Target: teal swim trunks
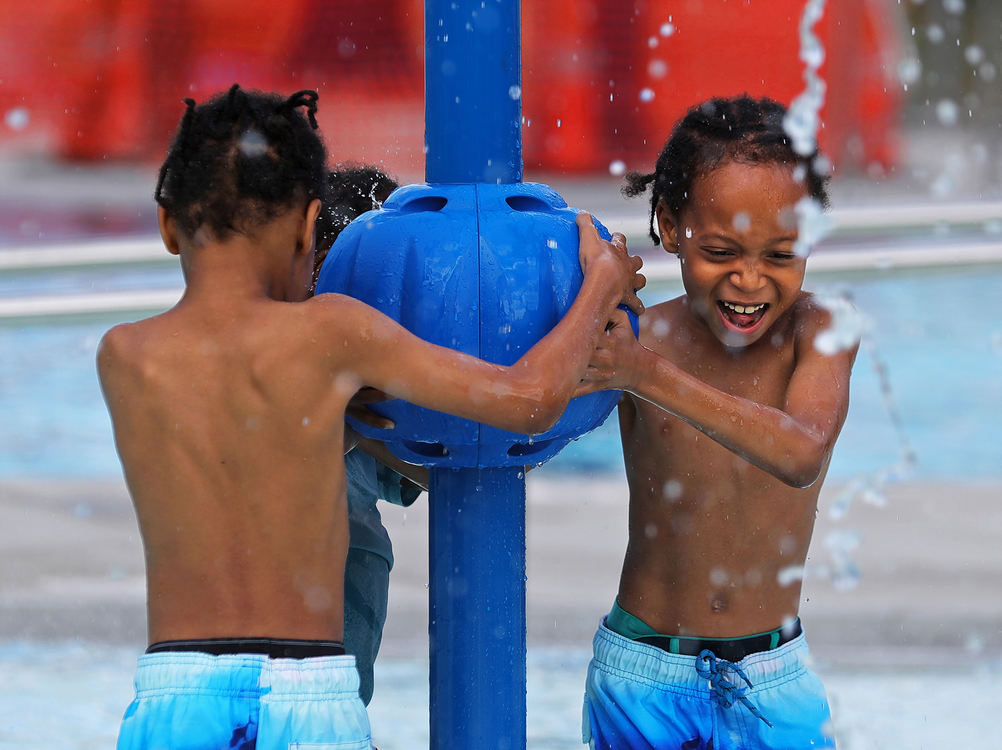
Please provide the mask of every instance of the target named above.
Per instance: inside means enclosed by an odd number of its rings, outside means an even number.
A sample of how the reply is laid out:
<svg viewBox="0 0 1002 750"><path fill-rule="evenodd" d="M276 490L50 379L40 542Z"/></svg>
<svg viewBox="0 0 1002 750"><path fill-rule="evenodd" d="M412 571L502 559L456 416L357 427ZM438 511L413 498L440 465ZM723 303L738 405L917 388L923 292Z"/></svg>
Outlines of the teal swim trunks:
<svg viewBox="0 0 1002 750"><path fill-rule="evenodd" d="M348 655L290 659L252 653L216 655L197 652L168 651L141 655L136 675L136 697L124 715L117 750L284 750L305 749L371 750L369 721L358 693L359 681L353 657Z"/></svg>
<svg viewBox="0 0 1002 750"><path fill-rule="evenodd" d="M706 648L698 655L679 654L628 638L607 628L604 617L594 638L594 655L588 670L584 702L582 740L595 750L813 750L834 747L829 706L821 680L808 668L809 650L802 634L773 649L750 654L736 662L727 661Z"/></svg>

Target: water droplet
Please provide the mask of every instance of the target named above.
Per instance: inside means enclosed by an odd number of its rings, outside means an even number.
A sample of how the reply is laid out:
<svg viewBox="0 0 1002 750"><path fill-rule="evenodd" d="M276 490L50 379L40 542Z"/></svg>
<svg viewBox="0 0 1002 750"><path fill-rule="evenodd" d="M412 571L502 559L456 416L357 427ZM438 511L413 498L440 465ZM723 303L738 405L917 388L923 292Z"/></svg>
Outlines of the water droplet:
<svg viewBox="0 0 1002 750"><path fill-rule="evenodd" d="M735 214L733 218L733 225L735 230L739 232L745 232L749 230L751 226L751 219L748 213L742 211Z"/></svg>
<svg viewBox="0 0 1002 750"><path fill-rule="evenodd" d="M6 112L5 117L5 122L8 127L16 131L22 130L29 124L30 118L28 110L23 107L16 107Z"/></svg>
<svg viewBox="0 0 1002 750"><path fill-rule="evenodd" d="M777 581L781 586L786 587L804 579L804 565L791 565L783 568L777 573Z"/></svg>
<svg viewBox="0 0 1002 750"><path fill-rule="evenodd" d="M258 130L253 128L244 132L240 137L238 143L238 148L243 155L248 158L258 158L265 155L269 149L269 144L267 138Z"/></svg>
<svg viewBox="0 0 1002 750"><path fill-rule="evenodd" d="M663 497L668 500L673 502L678 500L682 496L684 488L683 484L678 479L670 479L663 485Z"/></svg>
<svg viewBox="0 0 1002 750"><path fill-rule="evenodd" d="M972 66L976 66L982 62L985 56L984 51L979 45L969 45L964 51L965 60Z"/></svg>
<svg viewBox="0 0 1002 750"><path fill-rule="evenodd" d="M659 79L664 77L667 75L669 67L667 63L664 60L657 59L649 61L647 71L652 78Z"/></svg>
<svg viewBox="0 0 1002 750"><path fill-rule="evenodd" d="M520 99L522 91L520 86L516 85L512 85L508 90L509 96L512 100L516 100Z"/></svg>
<svg viewBox="0 0 1002 750"><path fill-rule="evenodd" d="M900 82L904 85L910 85L916 83L920 78L922 70L921 62L918 58L911 57L905 58L898 62L897 69L897 75Z"/></svg>
<svg viewBox="0 0 1002 750"><path fill-rule="evenodd" d="M639 93L639 97L640 101L644 102L648 102L652 101L655 97L655 93L652 89L648 88L643 88Z"/></svg>
<svg viewBox="0 0 1002 750"><path fill-rule="evenodd" d="M660 35L665 38L672 36L675 32L675 26L671 23L664 23L660 28Z"/></svg>
<svg viewBox="0 0 1002 750"><path fill-rule="evenodd" d="M620 176L624 174L626 170L626 165L624 161L620 160L613 160L609 165L609 173L615 176Z"/></svg>
<svg viewBox="0 0 1002 750"><path fill-rule="evenodd" d="M687 226L685 229L685 237L690 240L693 236L693 232L692 228Z"/></svg>
<svg viewBox="0 0 1002 750"><path fill-rule="evenodd" d="M948 126L956 124L958 117L958 106L954 101L947 99L943 99L938 102L936 106L936 115L941 124Z"/></svg>

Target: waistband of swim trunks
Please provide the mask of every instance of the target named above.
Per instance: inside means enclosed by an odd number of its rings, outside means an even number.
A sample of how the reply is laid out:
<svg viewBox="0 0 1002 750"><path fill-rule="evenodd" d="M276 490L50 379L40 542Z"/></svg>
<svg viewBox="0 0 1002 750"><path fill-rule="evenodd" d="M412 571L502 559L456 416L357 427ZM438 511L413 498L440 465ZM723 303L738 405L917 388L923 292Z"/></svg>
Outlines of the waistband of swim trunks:
<svg viewBox="0 0 1002 750"><path fill-rule="evenodd" d="M698 675L695 666L699 656L673 653L662 648L625 637L607 628L603 619L593 641L595 662L600 666L639 676L653 681L696 689L705 687L705 680ZM753 653L738 661L717 655L721 659L738 664L757 688L777 680L791 679L805 670L809 651L803 633L775 649Z"/></svg>
<svg viewBox="0 0 1002 750"><path fill-rule="evenodd" d="M272 658L300 659L325 656L338 656L346 653L343 643L336 641L293 639L256 638L212 638L208 639L180 640L161 641L150 645L146 650L146 654L165 652L198 652L212 655L245 654L262 654Z"/></svg>
<svg viewBox="0 0 1002 750"><path fill-rule="evenodd" d="M654 646L670 653L684 655L697 656L705 650L711 650L717 658L733 662L738 662L753 654L773 650L793 640L802 634L802 627L798 617L789 625L766 632L732 639L718 638L698 638L664 635L644 636L634 639L640 642Z"/></svg>
<svg viewBox="0 0 1002 750"><path fill-rule="evenodd" d="M358 696L359 679L354 656L348 655L309 657L300 659L273 659L266 655L249 653L213 655L197 651L160 651L139 656L135 680L137 695L175 691L221 695L269 695L274 698L284 695L300 695L310 693L330 695L342 694Z"/></svg>
<svg viewBox="0 0 1002 750"><path fill-rule="evenodd" d="M644 621L622 608L617 599L605 620L606 627L627 638L660 648L670 653L697 656L705 650L711 650L716 657L735 662L755 653L774 649L794 639L802 633L801 621L797 617L782 626L769 631L732 638L679 636L659 633Z"/></svg>

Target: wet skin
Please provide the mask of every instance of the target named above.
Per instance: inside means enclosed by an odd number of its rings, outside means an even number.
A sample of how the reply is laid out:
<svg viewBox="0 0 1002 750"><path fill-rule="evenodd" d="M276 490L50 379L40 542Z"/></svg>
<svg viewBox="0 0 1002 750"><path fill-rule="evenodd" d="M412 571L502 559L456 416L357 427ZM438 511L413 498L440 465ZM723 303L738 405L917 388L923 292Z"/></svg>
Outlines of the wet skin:
<svg viewBox="0 0 1002 750"><path fill-rule="evenodd" d="M813 528L817 499L833 446L848 409L848 383L856 348L825 357L813 347L814 336L830 324L830 314L801 289L806 262L792 253L797 234L793 206L806 193L786 167L728 163L695 181L691 200L676 221L662 205L657 212L663 245L679 256L686 295L648 309L642 317L639 344L622 321L607 333L594 356L587 380L626 389L618 411L630 493L629 542L619 589L619 604L662 634L735 638L776 628L799 612L800 580L787 581L788 568L803 566Z"/></svg>
<svg viewBox="0 0 1002 750"><path fill-rule="evenodd" d="M587 217L579 219L584 282L575 303L557 327L511 367L498 366L422 341L385 316L355 300L329 293L306 300L311 280L314 224L320 201L286 212L251 236L237 235L225 241L181 235L171 218L160 209L161 231L168 250L180 255L187 288L178 305L159 316L110 329L98 350L98 368L129 490L136 509L146 557L150 641L223 637L259 637L340 640L343 632L343 577L348 538L343 455L345 447L344 415L350 400L363 384L435 409L524 433L547 428L558 419L587 365L589 352L619 301L640 307L633 290L643 285L639 260L629 258L619 236L615 244L601 241Z"/></svg>

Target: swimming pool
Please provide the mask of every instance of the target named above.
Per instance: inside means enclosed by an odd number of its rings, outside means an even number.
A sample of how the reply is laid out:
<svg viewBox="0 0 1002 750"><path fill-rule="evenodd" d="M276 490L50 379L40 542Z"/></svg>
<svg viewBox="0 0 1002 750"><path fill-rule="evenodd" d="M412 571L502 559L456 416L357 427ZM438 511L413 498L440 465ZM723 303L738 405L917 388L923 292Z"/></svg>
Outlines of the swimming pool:
<svg viewBox="0 0 1002 750"><path fill-rule="evenodd" d="M1002 286L1002 264L924 269L885 268L880 270L810 274L806 287L817 292L850 294L866 319L871 348L861 350L854 370L850 412L834 456L829 476L840 480L871 473L900 462L906 440L917 457L916 478L990 480L1002 478L1002 428L996 416L1002 412L1002 318L996 313L998 291ZM142 317L145 312L11 319L0 322L0 460L0 478L115 478L121 474L96 376L93 356L102 333L118 321ZM180 270L172 263L9 274L0 276L0 302L28 295L176 289L181 283ZM615 416L597 430L573 443L546 466L552 472L620 472L622 467ZM680 293L677 281L652 283L642 296L648 305ZM901 430L896 429L890 409L900 412ZM886 384L878 376L878 367L886 368Z"/></svg>

